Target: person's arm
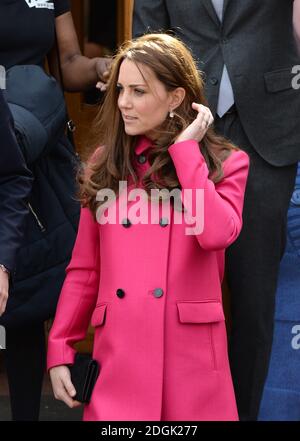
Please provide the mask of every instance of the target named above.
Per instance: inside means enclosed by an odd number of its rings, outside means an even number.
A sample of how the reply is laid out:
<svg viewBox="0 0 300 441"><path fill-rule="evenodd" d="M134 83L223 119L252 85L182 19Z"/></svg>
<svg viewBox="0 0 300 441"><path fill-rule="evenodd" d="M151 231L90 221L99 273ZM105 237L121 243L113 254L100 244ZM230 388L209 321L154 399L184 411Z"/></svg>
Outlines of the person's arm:
<svg viewBox="0 0 300 441"><path fill-rule="evenodd" d="M215 251L216 250L224 249L236 240L242 228L242 213L245 189L248 174L249 164L249 157L244 151L232 152L223 165L224 173L223 179L215 185L208 177L209 173L205 159L200 151L198 141L192 140L183 141L176 143L169 147L169 151L176 169L177 175L183 190L183 197L187 189L192 190L193 192L188 208L188 212L192 211L190 205L192 205L193 217L196 218L196 224L203 226L203 231L197 232L197 228L195 228L195 234L201 247L205 250ZM197 195L196 190L200 190L204 199L203 208L200 203L197 211L196 199Z"/></svg>
<svg viewBox="0 0 300 441"><path fill-rule="evenodd" d="M108 77L108 73L111 63L111 59L107 58L89 58L82 55L81 52L71 12L66 12L56 18L56 30L59 53L65 90L72 92L82 91L95 86L98 82L105 83ZM60 79L56 48L55 46L48 57L49 65L51 72L59 82Z"/></svg>
<svg viewBox="0 0 300 441"><path fill-rule="evenodd" d="M48 342L47 367L49 371L54 394L56 398L63 401L70 407L75 407L80 404L72 399L76 392L71 382L70 373L68 365L73 364L76 352L74 348L74 344L79 341L83 340L86 334L91 316L96 304L98 292L100 271L100 261L98 225L88 208L82 208L77 236L70 263L66 270L66 278L59 299L53 325L50 332Z"/></svg>
<svg viewBox="0 0 300 441"><path fill-rule="evenodd" d="M294 33L297 45L300 54L300 0L294 0L293 9L293 19Z"/></svg>
<svg viewBox="0 0 300 441"><path fill-rule="evenodd" d="M192 107L198 114L189 126L180 133L175 142L168 150L172 158L183 193L183 204L186 211L185 218L191 226L186 234L192 234L196 236L201 247L206 250L214 251L227 248L238 236L242 227L242 213L245 190L249 167L249 157L244 151L233 152L223 163L223 169L224 175L221 181L215 185L209 177L209 171L205 159L200 150L199 145L213 121L211 111L206 106L196 103L192 103ZM186 198L189 193L190 197Z"/></svg>
<svg viewBox="0 0 300 441"><path fill-rule="evenodd" d="M72 346L77 342L84 339L89 323L90 319L96 303L98 292L100 265L99 237L98 232L99 226L88 208L81 208L80 221L76 240L72 254L71 260L66 270L66 276L59 299L54 322L49 335L48 344L48 369L58 365L73 364L76 350Z"/></svg>
<svg viewBox="0 0 300 441"><path fill-rule="evenodd" d="M170 26L170 22L166 4L165 0L134 0L133 23L133 31L132 33L135 38L152 31L164 31L168 30Z"/></svg>
<svg viewBox="0 0 300 441"><path fill-rule="evenodd" d="M10 272L14 269L16 253L21 244L23 233L23 225L25 217L28 212L26 201L32 187L32 175L26 167L24 160L16 140L13 128L13 121L6 102L3 97L1 90L0 93L0 179L0 265L4 265L0 269L0 317L5 310L8 296L8 290L9 274L5 271L5 267Z"/></svg>

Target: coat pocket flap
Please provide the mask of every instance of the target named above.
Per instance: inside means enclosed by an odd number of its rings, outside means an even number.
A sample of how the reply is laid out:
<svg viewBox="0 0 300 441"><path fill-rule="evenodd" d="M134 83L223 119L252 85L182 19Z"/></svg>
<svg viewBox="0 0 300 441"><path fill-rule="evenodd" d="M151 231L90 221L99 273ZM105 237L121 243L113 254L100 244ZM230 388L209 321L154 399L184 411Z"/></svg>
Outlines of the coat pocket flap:
<svg viewBox="0 0 300 441"><path fill-rule="evenodd" d="M94 327L100 326L104 323L107 304L102 304L97 306L96 307L91 318L91 325Z"/></svg>
<svg viewBox="0 0 300 441"><path fill-rule="evenodd" d="M222 304L216 301L204 302L190 301L192 302L177 302L177 304L179 315L179 319L181 323L207 323L223 321L225 320Z"/></svg>
<svg viewBox="0 0 300 441"><path fill-rule="evenodd" d="M292 74L292 68L283 68L285 69L280 69L275 71L267 72L264 75L265 82L268 92L274 93L292 88L292 81L295 74Z"/></svg>

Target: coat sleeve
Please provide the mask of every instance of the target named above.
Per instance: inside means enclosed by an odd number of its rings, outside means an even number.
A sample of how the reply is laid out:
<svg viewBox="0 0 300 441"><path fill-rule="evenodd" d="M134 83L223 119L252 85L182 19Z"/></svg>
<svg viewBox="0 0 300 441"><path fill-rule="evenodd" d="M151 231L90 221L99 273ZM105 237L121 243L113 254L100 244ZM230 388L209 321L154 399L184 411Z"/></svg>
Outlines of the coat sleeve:
<svg viewBox="0 0 300 441"><path fill-rule="evenodd" d="M152 31L165 31L169 29L170 25L169 17L165 0L134 0L133 23L133 35L135 38Z"/></svg>
<svg viewBox="0 0 300 441"><path fill-rule="evenodd" d="M215 185L208 177L209 173L208 167L197 142L192 140L176 143L169 147L169 151L176 169L177 175L183 191L183 199L188 188L191 192L191 202L188 207L192 208L192 215L202 216L202 222L197 223L204 225L200 233L194 233L196 236L201 247L206 250L217 250L224 249L234 242L240 233L242 226L242 214L245 190L249 167L249 158L247 154L241 150L232 152L230 156L223 163L224 176L221 181ZM202 210L197 210L195 200L197 192L195 191L200 189L203 200ZM191 210L187 211L191 214Z"/></svg>
<svg viewBox="0 0 300 441"><path fill-rule="evenodd" d="M73 345L77 342L84 339L88 328L90 319L96 303L99 284L100 263L99 246L99 238L98 225L88 208L82 208L81 211L78 232L72 255L71 261L66 270L66 276L60 296L53 325L49 335L48 345L47 364L48 369L58 365L71 364L74 362L75 352Z"/></svg>
<svg viewBox="0 0 300 441"><path fill-rule="evenodd" d="M4 265L10 270L14 269L17 252L22 243L24 231L24 225L26 216L28 212L27 204L27 200L32 188L33 179L31 173L27 168L23 157L15 136L12 116L0 89L0 191L0 264Z"/></svg>

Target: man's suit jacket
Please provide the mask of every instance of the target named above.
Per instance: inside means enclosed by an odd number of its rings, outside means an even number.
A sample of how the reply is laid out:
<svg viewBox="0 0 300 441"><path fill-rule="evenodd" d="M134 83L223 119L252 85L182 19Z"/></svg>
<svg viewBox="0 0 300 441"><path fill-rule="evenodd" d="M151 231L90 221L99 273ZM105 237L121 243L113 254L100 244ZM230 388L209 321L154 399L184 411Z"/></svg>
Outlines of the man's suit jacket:
<svg viewBox="0 0 300 441"><path fill-rule="evenodd" d="M135 0L133 30L134 37L146 32L171 30L189 46L198 62L198 66L205 73L206 95L211 109L215 113L217 105L220 82L224 63L227 67L234 92L235 101L242 124L254 148L268 162L276 166L288 165L300 161L300 91L292 88L292 67L300 64L293 33L292 18L293 0L224 0L224 16L221 24L210 0Z"/></svg>
<svg viewBox="0 0 300 441"><path fill-rule="evenodd" d="M25 164L24 160L16 140L13 129L13 120L7 105L0 89L0 264L4 265L10 270L14 269L16 253L21 243L23 232L23 224L24 218L28 211L25 203L26 199L30 192L32 180L31 175Z"/></svg>

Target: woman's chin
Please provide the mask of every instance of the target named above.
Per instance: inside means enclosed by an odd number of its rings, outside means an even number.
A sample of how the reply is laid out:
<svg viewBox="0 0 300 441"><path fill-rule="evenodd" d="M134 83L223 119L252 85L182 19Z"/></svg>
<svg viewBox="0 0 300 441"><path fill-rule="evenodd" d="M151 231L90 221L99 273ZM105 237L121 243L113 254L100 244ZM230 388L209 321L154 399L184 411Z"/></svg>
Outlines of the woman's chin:
<svg viewBox="0 0 300 441"><path fill-rule="evenodd" d="M132 127L126 127L125 125L125 132L126 134L131 136L135 136L143 134L143 132L141 130L135 129Z"/></svg>

